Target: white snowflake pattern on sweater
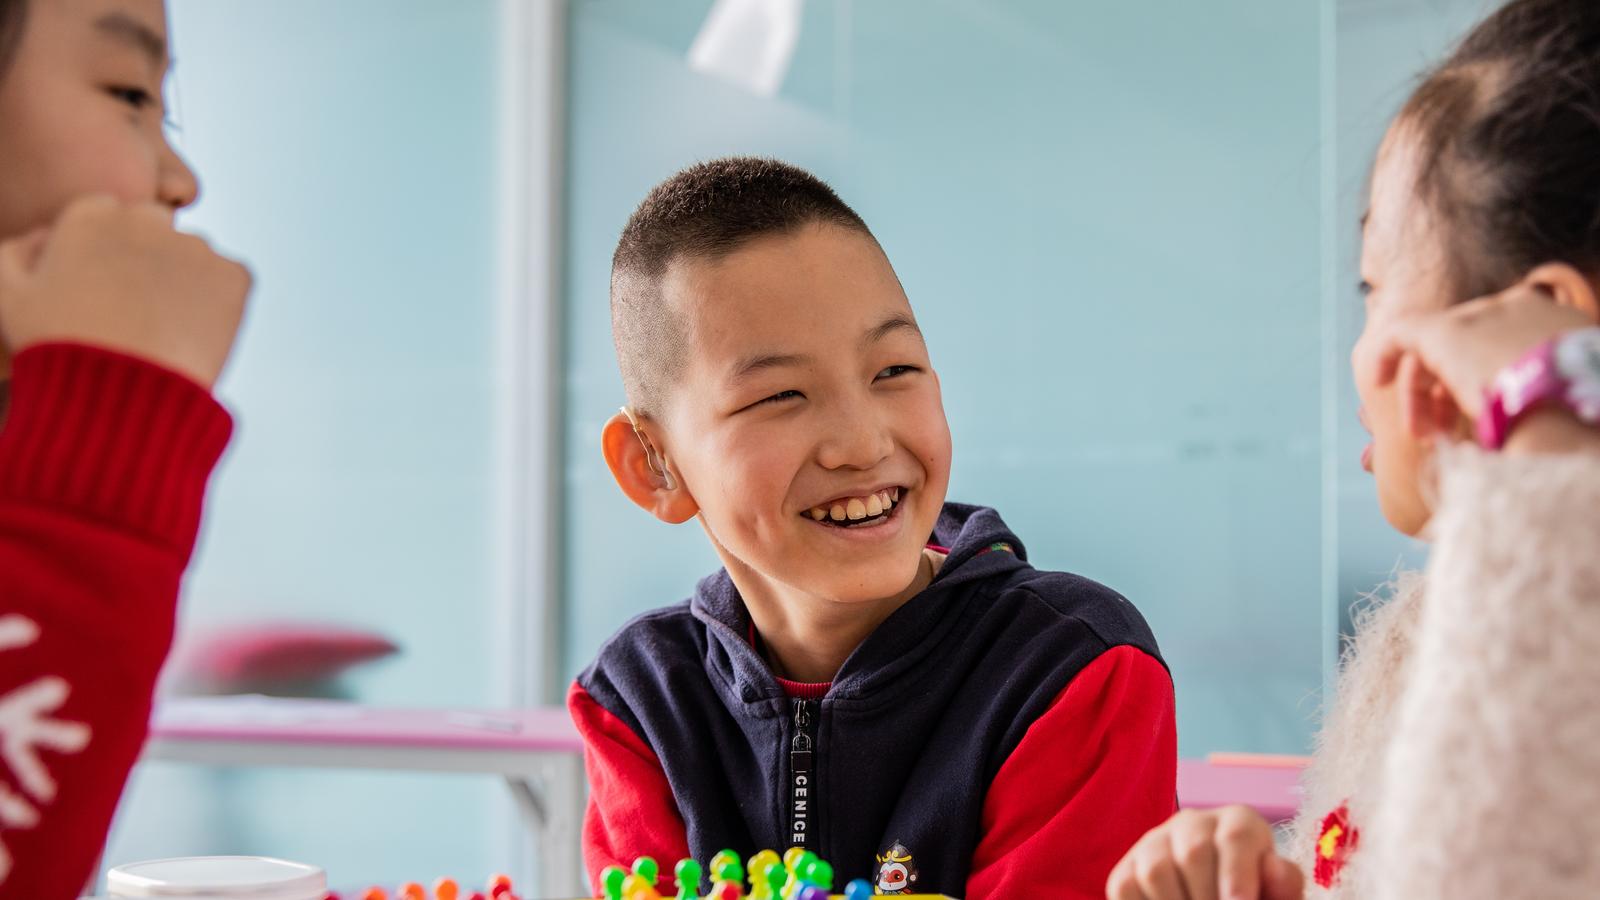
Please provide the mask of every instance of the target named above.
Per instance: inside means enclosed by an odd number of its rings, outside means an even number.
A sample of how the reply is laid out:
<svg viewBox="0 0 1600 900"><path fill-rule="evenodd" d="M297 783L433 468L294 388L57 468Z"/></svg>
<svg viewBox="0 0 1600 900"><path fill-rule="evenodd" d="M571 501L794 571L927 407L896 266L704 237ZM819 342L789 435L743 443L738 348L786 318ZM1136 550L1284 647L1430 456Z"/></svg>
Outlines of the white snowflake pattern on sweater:
<svg viewBox="0 0 1600 900"><path fill-rule="evenodd" d="M74 755L89 745L92 730L84 723L52 718L70 695L70 685L58 676L43 676L0 696L0 761L21 787L21 794L0 782L0 831L35 828L40 818L39 807L52 802L58 788L39 752L45 750ZM20 650L33 644L39 637L39 625L22 615L0 615L0 652ZM0 838L0 885L4 882L14 863L4 841Z"/></svg>

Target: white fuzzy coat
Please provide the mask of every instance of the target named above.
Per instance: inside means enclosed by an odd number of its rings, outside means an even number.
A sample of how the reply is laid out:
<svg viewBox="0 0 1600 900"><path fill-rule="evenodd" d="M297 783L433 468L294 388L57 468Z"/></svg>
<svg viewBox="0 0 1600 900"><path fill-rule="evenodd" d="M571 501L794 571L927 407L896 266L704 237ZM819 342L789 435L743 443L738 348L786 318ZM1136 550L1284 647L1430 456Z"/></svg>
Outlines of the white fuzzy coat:
<svg viewBox="0 0 1600 900"><path fill-rule="evenodd" d="M1584 456L1511 457L1462 449L1441 457L1438 510L1430 527L1433 545L1426 573L1399 578L1388 602L1363 613L1305 784L1307 798L1287 842L1287 852L1307 870L1308 897L1347 900L1478 900L1600 898L1600 458ZM1318 889L1311 879L1322 819L1344 802L1360 838L1333 890Z"/></svg>

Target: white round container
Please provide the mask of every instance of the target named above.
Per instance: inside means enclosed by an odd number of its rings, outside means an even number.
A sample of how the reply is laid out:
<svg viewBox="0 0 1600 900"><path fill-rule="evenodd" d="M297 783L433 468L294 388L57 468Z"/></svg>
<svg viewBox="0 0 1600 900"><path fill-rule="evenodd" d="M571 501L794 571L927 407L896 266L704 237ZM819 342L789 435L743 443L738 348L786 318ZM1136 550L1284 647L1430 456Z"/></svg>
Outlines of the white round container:
<svg viewBox="0 0 1600 900"><path fill-rule="evenodd" d="M106 874L110 898L184 898L188 900L322 900L327 893L325 872L319 867L264 857L231 856L173 858L136 863L115 867Z"/></svg>

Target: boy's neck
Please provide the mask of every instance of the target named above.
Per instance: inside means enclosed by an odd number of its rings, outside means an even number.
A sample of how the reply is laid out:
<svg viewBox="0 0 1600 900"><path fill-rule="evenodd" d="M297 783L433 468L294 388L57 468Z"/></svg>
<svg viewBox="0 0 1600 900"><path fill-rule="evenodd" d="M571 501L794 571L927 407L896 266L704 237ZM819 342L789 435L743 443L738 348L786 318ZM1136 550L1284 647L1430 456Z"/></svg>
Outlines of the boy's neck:
<svg viewBox="0 0 1600 900"><path fill-rule="evenodd" d="M945 556L926 549L915 578L904 590L894 596L874 601L845 604L797 591L762 576L733 559L726 559L727 567L767 651L768 662L778 677L791 681L805 683L831 682L847 658L885 619L930 584Z"/></svg>

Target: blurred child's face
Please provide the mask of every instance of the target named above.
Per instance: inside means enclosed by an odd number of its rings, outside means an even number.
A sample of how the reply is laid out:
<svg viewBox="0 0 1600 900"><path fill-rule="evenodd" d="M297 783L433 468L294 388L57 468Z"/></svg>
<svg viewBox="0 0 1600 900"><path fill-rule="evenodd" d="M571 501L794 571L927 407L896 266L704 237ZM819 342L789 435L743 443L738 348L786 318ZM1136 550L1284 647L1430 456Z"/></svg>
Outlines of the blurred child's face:
<svg viewBox="0 0 1600 900"><path fill-rule="evenodd" d="M192 173L171 148L164 133L163 84L168 64L163 0L29 0L25 30L9 65L0 76L0 240L49 224L69 201L87 194L108 194L126 202L158 202L176 209L194 202L198 190Z"/></svg>
<svg viewBox="0 0 1600 900"><path fill-rule="evenodd" d="M1424 205L1414 192L1415 146L1404 127L1392 127L1381 148L1373 172L1368 214L1364 225L1361 276L1366 286L1366 328L1351 355L1365 425L1374 436L1363 463L1375 475L1381 509L1391 525L1406 535L1419 535L1432 515L1423 496L1422 470L1432 451L1430 445L1414 438L1402 420L1398 388L1393 385L1377 388L1374 330L1398 318L1441 310L1452 303L1441 242Z"/></svg>
<svg viewBox="0 0 1600 900"><path fill-rule="evenodd" d="M671 396L664 451L698 506L701 520L730 570L830 600L848 602L891 598L910 586L946 496L952 448L937 377L899 281L877 243L859 232L830 225L811 225L790 234L762 238L719 260L675 262L663 280L664 294L689 324L689 362Z"/></svg>

